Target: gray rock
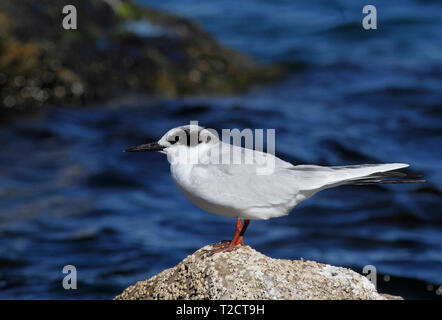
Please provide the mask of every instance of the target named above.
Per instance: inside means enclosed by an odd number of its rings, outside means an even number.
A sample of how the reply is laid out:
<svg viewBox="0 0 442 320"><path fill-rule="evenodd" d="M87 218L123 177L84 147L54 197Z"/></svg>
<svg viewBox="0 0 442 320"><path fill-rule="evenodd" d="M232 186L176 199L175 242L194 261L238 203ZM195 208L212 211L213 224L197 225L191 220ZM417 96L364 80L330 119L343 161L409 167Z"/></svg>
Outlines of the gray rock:
<svg viewBox="0 0 442 320"><path fill-rule="evenodd" d="M176 266L160 273L145 281L140 281L126 289L114 299L120 300L161 299L304 299L375 299L380 300L391 299L390 296L383 296L377 292L373 284L365 277L349 269L328 265L306 260L296 260L274 259L266 256L245 245L241 245L231 252L210 255L208 251L212 249L211 244L200 249L187 257Z"/></svg>

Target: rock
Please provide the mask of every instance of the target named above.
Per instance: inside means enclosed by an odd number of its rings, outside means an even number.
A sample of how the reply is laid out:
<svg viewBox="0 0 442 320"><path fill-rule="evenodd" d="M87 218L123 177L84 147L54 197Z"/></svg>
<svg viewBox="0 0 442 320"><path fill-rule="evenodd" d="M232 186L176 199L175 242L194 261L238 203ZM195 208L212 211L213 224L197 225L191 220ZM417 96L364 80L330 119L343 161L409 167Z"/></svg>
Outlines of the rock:
<svg viewBox="0 0 442 320"><path fill-rule="evenodd" d="M0 110L46 105L74 105L89 104L93 101L111 99L120 93L128 90L154 95L212 94L229 93L244 90L255 84L272 81L284 74L282 66L268 66L259 64L251 58L222 45L196 24L190 20L154 9L138 6L129 0L1 0L0 8ZM77 30L63 30L62 25L62 8L67 4L76 6L78 15Z"/></svg>
<svg viewBox="0 0 442 320"><path fill-rule="evenodd" d="M231 252L210 255L208 251L212 249L211 244L200 249L187 257L176 266L160 273L145 281L140 281L126 289L114 299L121 300L164 299L298 299L349 299L378 300L393 299L379 294L372 283L365 277L349 269L318 263L314 261L274 259L266 256L245 245L241 245Z"/></svg>

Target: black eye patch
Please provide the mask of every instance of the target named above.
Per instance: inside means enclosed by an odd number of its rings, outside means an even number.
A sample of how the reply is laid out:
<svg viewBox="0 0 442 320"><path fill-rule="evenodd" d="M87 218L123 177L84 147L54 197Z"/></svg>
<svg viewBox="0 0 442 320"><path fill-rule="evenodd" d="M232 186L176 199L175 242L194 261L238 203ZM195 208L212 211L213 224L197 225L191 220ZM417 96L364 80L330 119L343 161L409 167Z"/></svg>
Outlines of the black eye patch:
<svg viewBox="0 0 442 320"><path fill-rule="evenodd" d="M179 136L175 136L174 139L175 140L168 140L169 143L173 145L174 144L179 141Z"/></svg>
<svg viewBox="0 0 442 320"><path fill-rule="evenodd" d="M189 129L187 128L183 130L186 134L187 144L187 146L190 146L195 145L195 141L191 141L191 133ZM197 133L197 144L199 144L203 141L200 140L200 130L196 131L198 132L192 131L192 135L193 134Z"/></svg>
<svg viewBox="0 0 442 320"><path fill-rule="evenodd" d="M184 134L176 134L173 138L169 137L167 141L172 145L176 143L181 139L186 139L184 143L184 140L180 143L188 145L187 146L191 147L189 146L194 146L195 144L199 144L203 142L209 142L211 138L210 137L206 137L206 141L203 141L201 135L200 137L201 130L191 132L188 128L184 128L182 132ZM193 134L197 134L197 140L193 142L194 136L192 140L190 135L195 135Z"/></svg>

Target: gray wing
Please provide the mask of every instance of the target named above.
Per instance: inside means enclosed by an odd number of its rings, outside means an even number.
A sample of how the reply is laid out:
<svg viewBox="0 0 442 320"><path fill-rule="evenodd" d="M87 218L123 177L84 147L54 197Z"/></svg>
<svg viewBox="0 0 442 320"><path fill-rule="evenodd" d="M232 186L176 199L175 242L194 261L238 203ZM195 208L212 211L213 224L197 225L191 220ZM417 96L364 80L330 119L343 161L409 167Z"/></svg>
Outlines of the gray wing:
<svg viewBox="0 0 442 320"><path fill-rule="evenodd" d="M194 175L204 190L199 189L205 199L221 207L228 203L232 205L232 212L247 212L261 219L287 214L293 206L310 197L320 190L346 184L357 184L366 180L375 181L385 174L381 173L407 167L407 164L398 163L371 165L366 165L335 167L330 167L311 165L299 165L295 166L270 154L240 148L239 152L248 160L236 164L198 165L194 167ZM259 174L258 170L264 167L271 168L271 174Z"/></svg>

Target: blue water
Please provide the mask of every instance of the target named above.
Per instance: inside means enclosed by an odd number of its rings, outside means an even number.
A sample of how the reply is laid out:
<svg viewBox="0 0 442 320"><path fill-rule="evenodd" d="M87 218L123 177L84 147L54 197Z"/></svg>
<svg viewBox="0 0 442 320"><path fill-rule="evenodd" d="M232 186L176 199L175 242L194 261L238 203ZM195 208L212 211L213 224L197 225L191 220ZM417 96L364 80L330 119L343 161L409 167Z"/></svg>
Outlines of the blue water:
<svg viewBox="0 0 442 320"><path fill-rule="evenodd" d="M393 162L411 163L410 173L422 173L427 180L426 184L373 187L342 187L324 191L297 206L289 216L251 223L245 238L247 244L272 257L291 259L304 258L360 270L364 265L373 264L379 273L402 279L403 284L391 292L410 297L440 298L435 291L442 283L442 150L442 3L438 1L371 1L378 9L378 31L364 31L361 26L363 1L315 1L225 0L221 1L175 0L161 2L144 0L139 2L178 13L196 20L222 42L249 54L263 62L282 62L300 66L281 82L256 88L241 96L157 99L131 94L108 103L80 109L63 107L49 109L34 117L13 121L0 127L0 298L74 299L111 298L129 285L171 267L202 246L230 238L234 231L235 220L203 212L188 202L174 186L165 156L161 154L129 154L120 152L126 147L159 138L169 128L198 120L201 125L216 128L276 128L276 154L289 162L328 165ZM66 291L61 284L64 265L75 265L78 271L78 289Z"/></svg>

